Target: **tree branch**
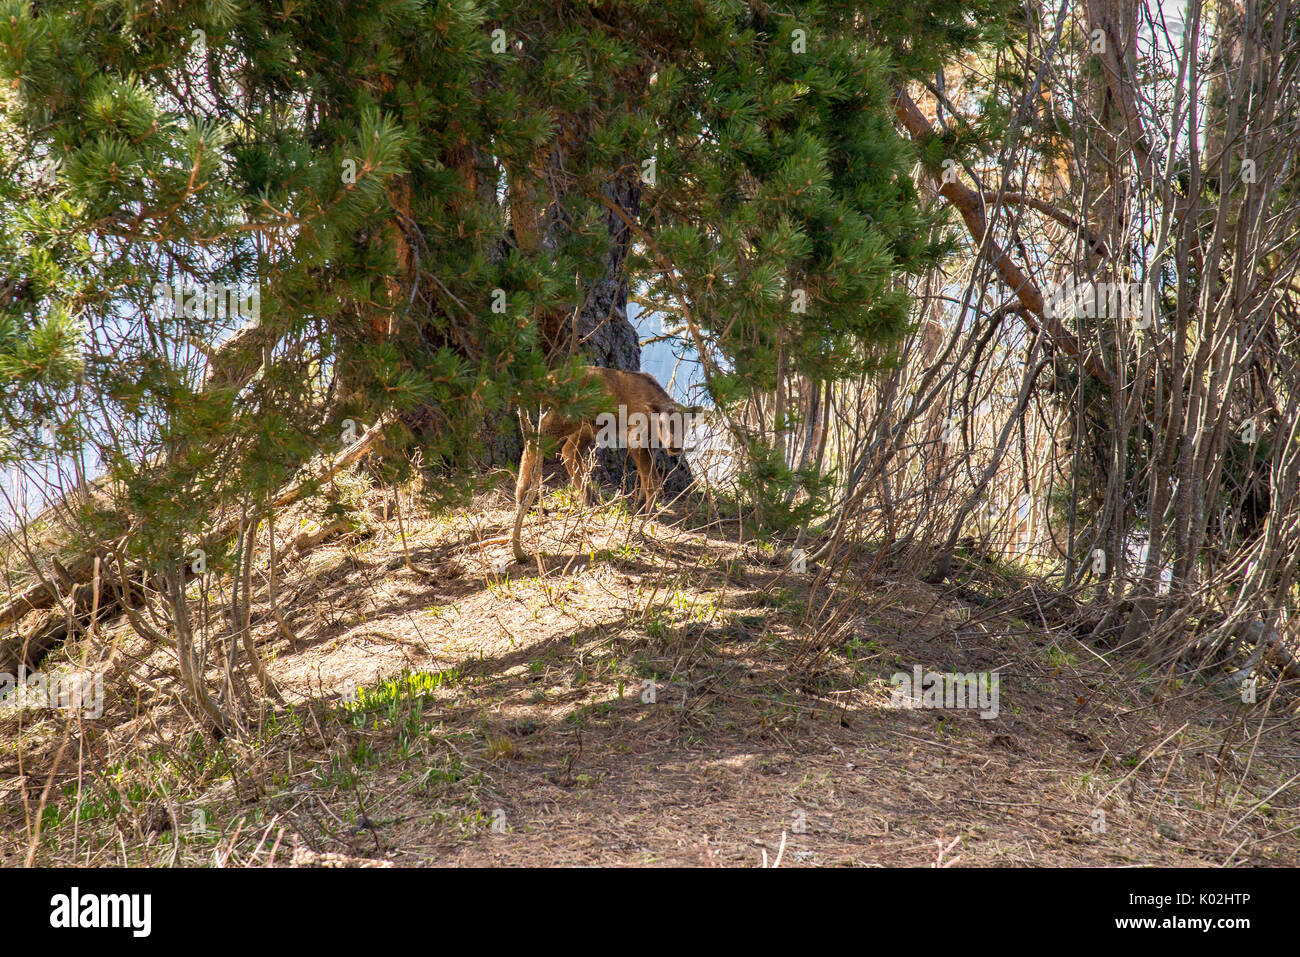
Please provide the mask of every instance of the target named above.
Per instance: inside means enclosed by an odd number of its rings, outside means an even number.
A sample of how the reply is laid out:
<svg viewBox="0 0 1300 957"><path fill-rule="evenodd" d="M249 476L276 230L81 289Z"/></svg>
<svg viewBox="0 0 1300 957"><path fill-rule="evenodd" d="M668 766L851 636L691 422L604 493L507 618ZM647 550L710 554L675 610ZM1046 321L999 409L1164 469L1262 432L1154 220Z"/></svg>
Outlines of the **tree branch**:
<svg viewBox="0 0 1300 957"><path fill-rule="evenodd" d="M1041 326L1045 328L1053 346L1079 362L1088 373L1108 387L1113 387L1113 378L1098 355L1092 350L1084 350L1075 336L1054 315L1049 315L1043 295L1020 267L994 240L988 229L983 197L973 189L958 181L935 183L938 193L950 201L962 217L973 239L977 241L1005 284L1011 289L1027 310L1023 315L1027 324L1036 332ZM936 135L929 122L906 92L899 89L892 98L898 120L916 142L923 144Z"/></svg>

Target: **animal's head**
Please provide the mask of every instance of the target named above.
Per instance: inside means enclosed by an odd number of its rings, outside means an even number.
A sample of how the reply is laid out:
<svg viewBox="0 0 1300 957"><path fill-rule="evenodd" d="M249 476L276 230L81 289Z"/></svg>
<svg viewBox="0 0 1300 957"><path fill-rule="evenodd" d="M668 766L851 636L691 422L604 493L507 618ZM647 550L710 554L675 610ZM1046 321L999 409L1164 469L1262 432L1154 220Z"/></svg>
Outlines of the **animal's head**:
<svg viewBox="0 0 1300 957"><path fill-rule="evenodd" d="M676 456L680 454L684 445L684 426L679 409L675 402L659 409L653 416L653 421L657 436L659 446L671 456Z"/></svg>
<svg viewBox="0 0 1300 957"><path fill-rule="evenodd" d="M671 402L664 405L654 417L654 421L660 447L664 449L670 456L678 456L684 451L690 438L692 430L692 419L701 410L694 406L683 406L675 402Z"/></svg>

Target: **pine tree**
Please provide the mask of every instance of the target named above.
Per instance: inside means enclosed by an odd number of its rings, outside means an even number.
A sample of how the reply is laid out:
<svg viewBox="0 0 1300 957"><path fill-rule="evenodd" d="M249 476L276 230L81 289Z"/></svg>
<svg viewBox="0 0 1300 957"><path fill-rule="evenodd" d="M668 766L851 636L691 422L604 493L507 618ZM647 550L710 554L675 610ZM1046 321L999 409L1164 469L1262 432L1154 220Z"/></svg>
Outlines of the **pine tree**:
<svg viewBox="0 0 1300 957"><path fill-rule="evenodd" d="M392 477L400 477L413 447L449 479L434 486L449 498L472 491L479 465L513 426L511 412L572 392L583 360L631 368L640 361L627 298L680 317L710 371L712 400L725 410L786 375L823 383L874 368L909 323L903 279L937 260L945 245L909 178L914 157L894 129L890 91L963 50L997 40L1008 3L745 3L723 0L578 4L389 0L100 4L0 1L0 92L9 177L0 186L0 417L11 465L77 453L84 472L108 476L79 514L86 536L100 543L126 538L130 559L144 569L171 569L177 586L214 515L264 516L275 494L312 455L338 449L362 426L386 423ZM779 525L809 520L825 482L795 472L779 451L783 422L770 434L744 434L752 493ZM215 563L247 561L222 545ZM214 304L233 291L239 315Z"/></svg>

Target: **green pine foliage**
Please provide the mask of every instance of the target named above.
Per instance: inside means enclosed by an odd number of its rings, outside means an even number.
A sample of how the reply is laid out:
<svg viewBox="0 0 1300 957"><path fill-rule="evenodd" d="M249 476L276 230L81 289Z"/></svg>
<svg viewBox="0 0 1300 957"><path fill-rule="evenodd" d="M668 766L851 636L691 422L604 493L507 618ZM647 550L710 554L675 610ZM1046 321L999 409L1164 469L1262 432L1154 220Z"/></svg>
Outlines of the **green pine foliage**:
<svg viewBox="0 0 1300 957"><path fill-rule="evenodd" d="M9 465L87 447L113 502L96 536L131 532L138 559L151 563L181 554L213 513L258 509L313 455L341 448L345 420L369 424L388 418L394 478L413 449L449 478L435 486L450 498L472 489L484 448L518 402L530 408L572 385L577 366L555 336L611 268L643 290L646 305L687 319L711 369L712 398L724 408L790 374L827 382L876 368L908 325L906 280L945 252L944 234L911 185L912 152L894 128L890 91L960 52L1000 41L1009 3L742 3L731 0L590 3L392 0L164 3L0 0L0 334L0 421ZM158 286L205 282L258 292L256 320L159 304ZM798 475L770 452L772 436L748 435L754 496L786 501L793 486L818 499L825 477ZM203 377L201 354L218 353L251 325L252 374ZM637 184L640 208L629 210L610 200L612 183ZM612 222L632 228L629 255L619 259ZM777 524L804 523L814 511L805 507Z"/></svg>

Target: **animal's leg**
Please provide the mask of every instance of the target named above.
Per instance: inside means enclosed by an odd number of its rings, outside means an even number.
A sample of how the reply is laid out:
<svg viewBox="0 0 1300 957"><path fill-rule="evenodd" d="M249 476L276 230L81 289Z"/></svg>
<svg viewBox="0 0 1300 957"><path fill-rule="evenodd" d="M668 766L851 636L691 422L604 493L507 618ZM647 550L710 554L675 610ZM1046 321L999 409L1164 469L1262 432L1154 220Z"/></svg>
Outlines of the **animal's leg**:
<svg viewBox="0 0 1300 957"><path fill-rule="evenodd" d="M578 437L575 453L575 459L581 472L581 492L584 503L588 505L598 504L598 496L591 481L592 474L595 463L593 451L595 446L595 436L590 428L585 428Z"/></svg>
<svg viewBox="0 0 1300 957"><path fill-rule="evenodd" d="M648 514L653 514L658 492L658 476L653 464L652 455L648 448L635 447L630 450L635 462L644 499L644 511Z"/></svg>
<svg viewBox="0 0 1300 957"><path fill-rule="evenodd" d="M536 442L526 441L521 459L516 488L516 513L511 538L511 544L516 560L523 562L527 561L528 557L521 544L521 535L524 516L531 506L537 491L535 484L536 473L540 464L539 450Z"/></svg>
<svg viewBox="0 0 1300 957"><path fill-rule="evenodd" d="M562 451L563 460L571 481L577 493L578 501L584 503L588 502L588 494L587 489L589 473L584 460L584 446L581 433L574 433L565 441Z"/></svg>

